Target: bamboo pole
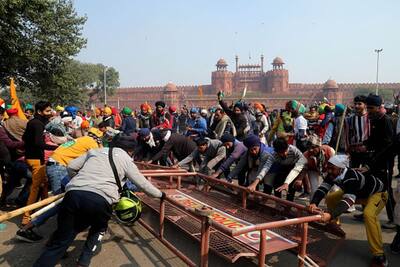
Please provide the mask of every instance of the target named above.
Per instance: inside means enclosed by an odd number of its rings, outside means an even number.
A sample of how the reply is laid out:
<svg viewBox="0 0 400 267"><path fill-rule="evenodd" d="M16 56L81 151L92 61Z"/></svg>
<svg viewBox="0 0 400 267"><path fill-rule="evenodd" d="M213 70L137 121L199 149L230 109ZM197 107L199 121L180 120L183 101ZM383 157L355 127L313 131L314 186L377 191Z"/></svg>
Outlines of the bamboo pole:
<svg viewBox="0 0 400 267"><path fill-rule="evenodd" d="M340 127L338 135L336 144L335 148L335 152L336 154L339 146L339 145L341 137L344 124L346 114L347 110L347 105L346 105L343 113L341 119L340 123Z"/></svg>
<svg viewBox="0 0 400 267"><path fill-rule="evenodd" d="M64 192L63 194L56 195L45 199L30 205L11 211L6 213L2 215L0 215L0 222L11 219L12 218L20 215L26 212L42 207L56 201L64 196Z"/></svg>
<svg viewBox="0 0 400 267"><path fill-rule="evenodd" d="M41 215L46 212L52 208L56 206L62 202L63 198L61 198L57 200L42 208L31 215L31 219L35 218Z"/></svg>

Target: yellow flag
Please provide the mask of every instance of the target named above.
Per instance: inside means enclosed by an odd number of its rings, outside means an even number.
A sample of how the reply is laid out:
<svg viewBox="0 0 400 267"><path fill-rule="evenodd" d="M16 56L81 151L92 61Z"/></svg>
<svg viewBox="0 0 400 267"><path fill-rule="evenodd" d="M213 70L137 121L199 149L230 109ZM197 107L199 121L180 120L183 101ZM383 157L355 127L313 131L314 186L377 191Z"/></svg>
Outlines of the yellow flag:
<svg viewBox="0 0 400 267"><path fill-rule="evenodd" d="M16 92L16 88L14 83L14 79L12 78L11 77L10 85L10 89L11 101L12 107L17 109L18 111L18 117L22 119L27 120L27 119L22 109Z"/></svg>

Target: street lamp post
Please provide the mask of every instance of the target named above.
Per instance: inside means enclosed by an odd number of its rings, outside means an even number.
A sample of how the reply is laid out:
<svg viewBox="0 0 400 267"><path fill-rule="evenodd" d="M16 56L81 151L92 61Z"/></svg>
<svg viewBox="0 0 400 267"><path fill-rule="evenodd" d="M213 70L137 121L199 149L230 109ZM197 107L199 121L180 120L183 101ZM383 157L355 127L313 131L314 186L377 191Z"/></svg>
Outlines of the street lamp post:
<svg viewBox="0 0 400 267"><path fill-rule="evenodd" d="M377 49L373 50L377 53L377 62L376 77L376 87L375 94L378 95L379 85L379 58L380 52L384 51L383 50L382 47L381 49Z"/></svg>
<svg viewBox="0 0 400 267"><path fill-rule="evenodd" d="M105 65L104 70L104 74L103 81L104 79L103 83L104 82L103 88L104 86L104 105L108 104L107 103L107 93L106 78L106 74L107 68Z"/></svg>

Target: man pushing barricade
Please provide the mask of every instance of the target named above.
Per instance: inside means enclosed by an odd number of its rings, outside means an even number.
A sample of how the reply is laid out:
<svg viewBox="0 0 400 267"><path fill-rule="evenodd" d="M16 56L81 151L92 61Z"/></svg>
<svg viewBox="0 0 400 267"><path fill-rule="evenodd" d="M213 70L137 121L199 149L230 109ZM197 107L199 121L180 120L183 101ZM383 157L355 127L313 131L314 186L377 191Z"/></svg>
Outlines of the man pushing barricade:
<svg viewBox="0 0 400 267"><path fill-rule="evenodd" d="M64 254L79 232L89 228L89 233L78 261L78 266L88 266L93 255L99 247L100 242L106 231L108 226L108 222L112 213L112 206L120 200L119 185L124 185L127 180L131 181L146 193L157 198L161 198L166 195L151 184L140 172L132 160L132 156L136 145L136 140L131 137L118 137L113 140L111 148L106 148L94 149L74 160L68 166L68 171L72 178L66 188L66 193L61 205L57 220L58 224L57 228L41 255L34 264L35 267L39 267L55 266ZM125 216L122 220L126 221L130 219ZM125 214L130 214L128 209Z"/></svg>
<svg viewBox="0 0 400 267"><path fill-rule="evenodd" d="M365 205L364 212L364 218L368 242L373 258L371 262L371 266L387 266L388 264L384 253L381 229L378 216L383 208L385 207L388 196L384 183L379 179L370 173L362 173L354 169L349 168L349 160L347 155L337 155L330 158L327 171L328 174L315 193L309 206L310 211L314 211L321 201L325 196L328 211L332 218L331 225L335 227L338 223L338 217L347 211L350 207L356 203ZM328 193L334 185L338 186L340 190L330 193Z"/></svg>
<svg viewBox="0 0 400 267"><path fill-rule="evenodd" d="M222 162L226 155L226 149L220 140L214 140L207 138L202 137L195 140L197 147L191 154L184 159L172 167L180 167L186 169L193 169L193 166L197 164L199 165L199 172L208 175L210 175L215 168L216 170Z"/></svg>

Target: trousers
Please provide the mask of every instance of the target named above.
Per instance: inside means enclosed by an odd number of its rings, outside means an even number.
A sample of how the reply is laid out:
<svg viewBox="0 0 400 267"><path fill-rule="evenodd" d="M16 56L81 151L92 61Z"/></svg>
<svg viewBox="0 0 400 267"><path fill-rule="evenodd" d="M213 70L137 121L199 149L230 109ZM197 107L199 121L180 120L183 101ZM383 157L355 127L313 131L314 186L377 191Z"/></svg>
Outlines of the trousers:
<svg viewBox="0 0 400 267"><path fill-rule="evenodd" d="M77 190L73 190L66 193L60 207L57 220L58 225L56 230L52 235L44 250L33 266L38 267L54 267L74 240L77 234L89 228L88 236L85 243L82 251L78 260L78 264L82 266L89 266L92 257L99 248L101 240L108 226L108 222L112 213L112 207L103 197L93 192Z"/></svg>
<svg viewBox="0 0 400 267"><path fill-rule="evenodd" d="M26 159L26 162L32 172L32 182L28 200L27 205L35 203L38 199L40 193L41 198L44 199L48 197L48 192L47 187L48 189L46 174L45 165L40 163L42 162L38 159ZM30 222L30 212L25 212L23 216L22 223L24 225Z"/></svg>
<svg viewBox="0 0 400 267"><path fill-rule="evenodd" d="M371 253L375 256L384 255L382 236L380 223L378 217L379 214L385 206L388 198L388 192L380 192L372 195L366 199L357 199L355 203L365 205L363 213L367 237ZM343 190L339 190L334 192L330 193L326 196L326 203L329 211L333 210L341 200L344 194Z"/></svg>

